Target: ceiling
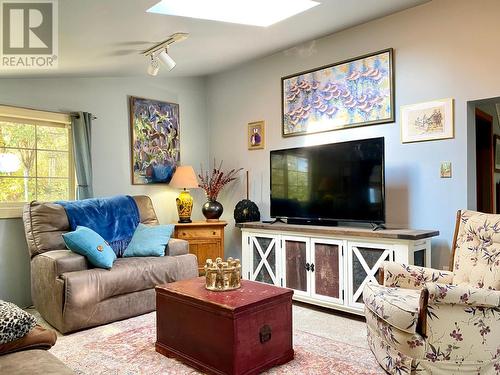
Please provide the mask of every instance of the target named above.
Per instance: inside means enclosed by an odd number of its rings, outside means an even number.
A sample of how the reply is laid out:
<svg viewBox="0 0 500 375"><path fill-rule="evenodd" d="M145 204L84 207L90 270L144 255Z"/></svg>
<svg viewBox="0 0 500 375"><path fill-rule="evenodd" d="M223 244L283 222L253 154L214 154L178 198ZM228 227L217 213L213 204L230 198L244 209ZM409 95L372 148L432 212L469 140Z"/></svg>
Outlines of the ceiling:
<svg viewBox="0 0 500 375"><path fill-rule="evenodd" d="M146 76L146 59L140 52L176 32L189 32L188 40L173 45L168 51L177 63L176 68L170 72L160 68L160 77L199 76L220 72L247 61L287 49L297 44L424 3L430 0L318 0L321 4L305 12L266 28L146 13L146 11L159 0L59 0L59 69L42 71L0 71L0 77L95 76Z"/></svg>

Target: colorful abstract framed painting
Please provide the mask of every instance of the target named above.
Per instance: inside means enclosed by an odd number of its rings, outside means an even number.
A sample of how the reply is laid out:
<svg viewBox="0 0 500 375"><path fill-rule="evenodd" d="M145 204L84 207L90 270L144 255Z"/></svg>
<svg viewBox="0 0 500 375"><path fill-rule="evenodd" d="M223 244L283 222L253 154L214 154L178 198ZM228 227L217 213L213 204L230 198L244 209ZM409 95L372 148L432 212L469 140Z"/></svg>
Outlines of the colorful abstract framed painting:
<svg viewBox="0 0 500 375"><path fill-rule="evenodd" d="M178 104L130 96L129 101L130 111L132 184L142 184L169 183L172 177L180 158L180 135L179 108Z"/></svg>
<svg viewBox="0 0 500 375"><path fill-rule="evenodd" d="M248 150L264 149L265 145L265 122L263 121L254 122L248 123L247 135L248 139Z"/></svg>
<svg viewBox="0 0 500 375"><path fill-rule="evenodd" d="M454 138L454 124L453 99L447 98L421 103L403 106L401 108L401 139L402 143L406 143L445 139Z"/></svg>
<svg viewBox="0 0 500 375"><path fill-rule="evenodd" d="M281 78L282 80L282 133L284 137L335 130L353 127L394 122L394 95L393 52L392 48Z"/></svg>

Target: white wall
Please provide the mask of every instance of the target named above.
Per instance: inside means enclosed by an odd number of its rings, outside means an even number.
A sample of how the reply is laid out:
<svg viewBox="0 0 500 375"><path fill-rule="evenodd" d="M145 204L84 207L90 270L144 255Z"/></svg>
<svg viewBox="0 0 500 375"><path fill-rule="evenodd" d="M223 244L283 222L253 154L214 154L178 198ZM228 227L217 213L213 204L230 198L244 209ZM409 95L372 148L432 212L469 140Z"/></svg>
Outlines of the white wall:
<svg viewBox="0 0 500 375"><path fill-rule="evenodd" d="M251 199L257 203L264 217L269 216L269 150L381 136L386 138L386 194L387 223L394 225L422 229L438 229L442 234L433 241L433 266L447 266L456 210L467 206L467 101L477 99L498 96L500 92L500 75L496 73L500 56L500 50L490 47L497 43L500 2L496 0L469 1L465 0L435 0L425 4L246 64L230 71L210 77L207 84L211 142L211 155L224 160L227 167L243 167L251 172ZM394 47L396 115L396 123L370 126L288 138L281 137L280 77L387 48ZM400 143L399 106L447 97L455 98L455 138L450 140L405 144ZM248 151L246 141L246 123L257 120L266 120L266 150ZM234 224L231 211L237 201L244 198L244 184L242 180L232 189L227 189L220 199L226 208L223 218ZM226 255L241 256L240 231L231 224L227 229ZM452 179L439 179L440 161L452 161L453 175Z"/></svg>
<svg viewBox="0 0 500 375"><path fill-rule="evenodd" d="M206 122L206 105L205 82L204 78L190 78L168 79L143 77L137 78L0 79L0 104L15 105L55 111L89 111L99 118L93 122L92 147L94 190L96 196L106 196L118 194L146 194L152 197L159 218L162 223L174 222L178 220L175 198L179 193L164 185L148 186L132 186L130 174L130 145L128 105L128 95L157 99L179 103L180 107L181 164L192 165L198 168L201 163L206 163L209 154L208 133ZM29 259L21 219L0 220L0 299L6 299L24 306L31 304L29 288ZM201 208L204 198L200 191L193 191L195 206L193 213L193 219L202 219Z"/></svg>

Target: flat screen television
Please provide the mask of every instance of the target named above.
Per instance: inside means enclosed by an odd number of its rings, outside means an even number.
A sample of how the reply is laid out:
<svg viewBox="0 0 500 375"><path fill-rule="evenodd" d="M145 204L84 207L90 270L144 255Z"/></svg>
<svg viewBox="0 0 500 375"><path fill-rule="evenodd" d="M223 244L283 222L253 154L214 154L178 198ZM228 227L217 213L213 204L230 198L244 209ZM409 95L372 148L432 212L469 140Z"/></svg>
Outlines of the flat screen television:
<svg viewBox="0 0 500 375"><path fill-rule="evenodd" d="M290 223L333 225L340 221L350 221L380 224L385 222L384 140L384 139L384 137L296 148L270 151L271 187L270 217L281 219L285 218Z"/></svg>

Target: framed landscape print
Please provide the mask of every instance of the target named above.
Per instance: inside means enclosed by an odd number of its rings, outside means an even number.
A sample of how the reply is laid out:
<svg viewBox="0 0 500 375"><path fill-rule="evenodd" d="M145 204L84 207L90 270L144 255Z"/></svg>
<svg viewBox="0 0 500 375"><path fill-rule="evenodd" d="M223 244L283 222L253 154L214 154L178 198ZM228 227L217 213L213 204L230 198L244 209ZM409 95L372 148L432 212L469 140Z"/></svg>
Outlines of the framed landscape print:
<svg viewBox="0 0 500 375"><path fill-rule="evenodd" d="M404 143L454 138L454 126L453 99L449 98L411 105L401 106L401 140Z"/></svg>
<svg viewBox="0 0 500 375"><path fill-rule="evenodd" d="M248 141L248 149L251 150L260 149L264 149L265 145L265 122L263 121L254 122L248 123L248 129L247 133Z"/></svg>
<svg viewBox="0 0 500 375"><path fill-rule="evenodd" d="M179 104L135 97L130 97L131 154L132 174L132 184L169 183L179 161L180 154L179 117Z"/></svg>
<svg viewBox="0 0 500 375"><path fill-rule="evenodd" d="M393 49L382 51L326 66L282 78L282 133L284 137L312 133L335 130L351 127L394 122L393 64L392 66Z"/></svg>

